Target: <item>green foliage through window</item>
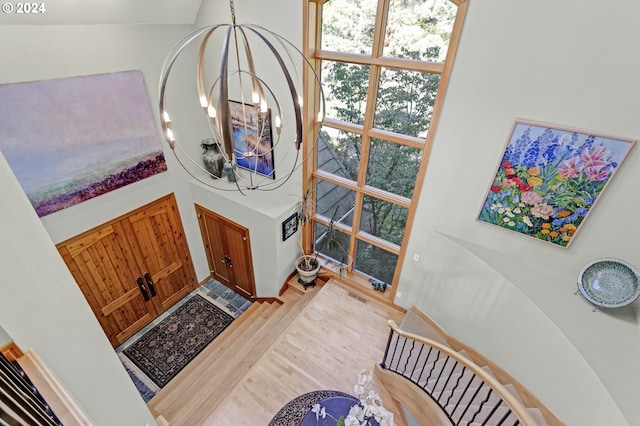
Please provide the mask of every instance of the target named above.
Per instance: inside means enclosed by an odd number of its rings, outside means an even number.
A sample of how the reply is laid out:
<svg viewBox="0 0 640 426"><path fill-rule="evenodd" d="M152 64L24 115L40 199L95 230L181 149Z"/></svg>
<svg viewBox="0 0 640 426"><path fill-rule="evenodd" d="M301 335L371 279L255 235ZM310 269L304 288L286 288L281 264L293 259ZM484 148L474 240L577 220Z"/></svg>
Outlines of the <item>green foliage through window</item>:
<svg viewBox="0 0 640 426"><path fill-rule="evenodd" d="M317 179L317 207L325 217L338 206L339 214L335 221L348 226L350 233L340 232L340 244L354 256L353 268L362 274L392 284L410 210L410 205L423 157L424 142L431 124L441 79L438 66L425 73L423 62L442 64L449 48L457 7L448 0L388 0L388 16L379 21L375 19L378 0L328 0L321 6L320 50L317 54L321 62L321 78L327 103L327 121L322 125L318 147L318 169L351 183L335 183ZM327 227L316 221L314 241L318 244ZM325 256L335 259L340 254L324 247ZM382 67L376 60L381 57L389 58ZM323 52L331 52L331 60L323 58ZM377 22L383 22L384 28L375 28ZM353 222L359 224L358 230L350 227ZM364 179L359 178L364 168ZM356 62L352 54L359 55ZM355 241L355 247L348 246Z"/></svg>

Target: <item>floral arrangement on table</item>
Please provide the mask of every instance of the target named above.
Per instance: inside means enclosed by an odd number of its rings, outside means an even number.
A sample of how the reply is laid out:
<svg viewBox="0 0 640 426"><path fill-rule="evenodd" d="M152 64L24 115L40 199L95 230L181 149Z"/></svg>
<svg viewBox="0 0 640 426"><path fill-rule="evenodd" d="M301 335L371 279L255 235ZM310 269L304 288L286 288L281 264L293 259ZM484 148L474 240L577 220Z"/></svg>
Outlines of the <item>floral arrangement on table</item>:
<svg viewBox="0 0 640 426"><path fill-rule="evenodd" d="M354 391L359 401L351 407L347 416L341 416L337 418L326 412L324 407L319 404L313 406L311 411L316 414L316 420L324 419L328 416L336 422L336 426L370 426L373 419L378 422L380 426L395 426L393 413L385 409L378 393L373 390L372 383L372 376L371 371L365 369L360 372L358 378L358 382L354 387Z"/></svg>
<svg viewBox="0 0 640 426"><path fill-rule="evenodd" d="M517 122L496 174L479 215L478 219L565 247L570 243L584 219L632 146L633 142L531 124Z"/></svg>

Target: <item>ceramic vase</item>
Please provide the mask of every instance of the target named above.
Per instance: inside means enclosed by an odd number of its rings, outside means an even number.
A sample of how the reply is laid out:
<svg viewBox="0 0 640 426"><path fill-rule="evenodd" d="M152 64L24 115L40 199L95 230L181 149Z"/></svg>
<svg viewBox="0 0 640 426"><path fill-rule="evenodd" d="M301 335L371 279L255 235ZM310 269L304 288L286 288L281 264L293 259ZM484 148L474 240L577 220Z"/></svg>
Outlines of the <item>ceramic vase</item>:
<svg viewBox="0 0 640 426"><path fill-rule="evenodd" d="M201 141L201 147L203 148L202 159L206 170L216 178L221 178L223 173L225 161L218 142L211 138Z"/></svg>

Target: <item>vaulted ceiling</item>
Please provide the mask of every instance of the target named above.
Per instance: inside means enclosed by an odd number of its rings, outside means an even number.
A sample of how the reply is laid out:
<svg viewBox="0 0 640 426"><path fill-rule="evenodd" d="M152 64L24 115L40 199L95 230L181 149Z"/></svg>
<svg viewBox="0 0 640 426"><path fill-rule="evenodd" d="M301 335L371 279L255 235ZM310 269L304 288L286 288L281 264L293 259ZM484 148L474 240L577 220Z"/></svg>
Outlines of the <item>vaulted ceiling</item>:
<svg viewBox="0 0 640 426"><path fill-rule="evenodd" d="M201 0L64 0L39 0L29 3L16 0L2 1L2 11L0 15L0 25L63 25L156 24L193 24L199 11ZM37 4L37 8L32 7Z"/></svg>

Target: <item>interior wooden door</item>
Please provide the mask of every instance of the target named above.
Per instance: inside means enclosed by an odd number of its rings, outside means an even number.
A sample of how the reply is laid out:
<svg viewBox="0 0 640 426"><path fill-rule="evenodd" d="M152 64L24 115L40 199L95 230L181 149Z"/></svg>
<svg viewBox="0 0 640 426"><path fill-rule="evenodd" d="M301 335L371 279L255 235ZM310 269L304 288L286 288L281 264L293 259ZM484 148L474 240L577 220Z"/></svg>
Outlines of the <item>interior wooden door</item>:
<svg viewBox="0 0 640 426"><path fill-rule="evenodd" d="M251 248L248 229L200 206L196 205L196 207L211 273L213 277L248 299L256 298L255 283L252 263Z"/></svg>
<svg viewBox="0 0 640 426"><path fill-rule="evenodd" d="M197 206L197 211L210 272L215 279L233 289L233 280L231 268L226 267L227 257L224 239L225 230L221 217L211 212Z"/></svg>
<svg viewBox="0 0 640 426"><path fill-rule="evenodd" d="M224 234L228 255L230 259L227 263L227 269L231 271L233 278L234 291L248 298L256 297L249 237L249 231L245 228L226 220L224 228L225 230Z"/></svg>
<svg viewBox="0 0 640 426"><path fill-rule="evenodd" d="M145 298L138 284L138 268L131 264L133 257L121 224L114 223L89 233L62 246L58 247L61 254L109 340L114 347L123 342L150 321L157 315L156 311Z"/></svg>
<svg viewBox="0 0 640 426"><path fill-rule="evenodd" d="M183 232L182 226L175 202L173 197L162 199L127 217L123 225L128 233L144 282L148 289L153 303L157 305L156 309L161 313L181 299L197 286L197 282Z"/></svg>

